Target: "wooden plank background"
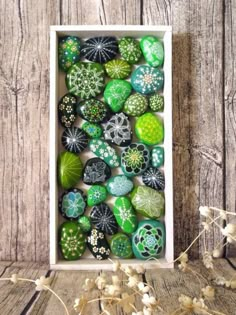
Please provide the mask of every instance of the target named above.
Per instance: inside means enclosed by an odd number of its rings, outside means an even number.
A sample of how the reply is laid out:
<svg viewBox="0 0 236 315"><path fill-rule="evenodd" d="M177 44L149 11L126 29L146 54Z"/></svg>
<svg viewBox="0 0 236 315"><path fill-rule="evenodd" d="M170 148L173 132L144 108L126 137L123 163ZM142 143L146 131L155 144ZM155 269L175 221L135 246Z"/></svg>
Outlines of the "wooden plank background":
<svg viewBox="0 0 236 315"><path fill-rule="evenodd" d="M48 172L49 76L49 26L55 24L173 24L173 60L174 168L175 226L175 250L176 254L183 250L198 233L200 226L198 209L199 205L209 205L227 208L234 212L236 207L236 158L236 122L235 117L236 65L235 58L236 34L236 0L115 0L88 0L84 1L70 0L15 0L11 1L1 0L0 39L0 98L1 102L0 151L0 260L8 260L48 262L49 252L49 192ZM210 246L220 241L220 234L216 231L209 241ZM198 257L201 244L197 244L192 251L192 257ZM227 254L234 254L229 247Z"/></svg>

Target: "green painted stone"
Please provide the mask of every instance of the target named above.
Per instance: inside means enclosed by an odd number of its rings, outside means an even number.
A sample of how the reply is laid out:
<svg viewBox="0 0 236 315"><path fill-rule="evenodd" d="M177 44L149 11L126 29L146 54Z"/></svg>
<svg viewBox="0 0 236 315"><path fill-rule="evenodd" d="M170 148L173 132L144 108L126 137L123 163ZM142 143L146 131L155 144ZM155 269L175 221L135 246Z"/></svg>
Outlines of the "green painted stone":
<svg viewBox="0 0 236 315"><path fill-rule="evenodd" d="M130 258L133 256L132 245L130 238L126 235L122 233L118 233L113 236L112 237L110 241L110 247L112 254L120 258Z"/></svg>
<svg viewBox="0 0 236 315"><path fill-rule="evenodd" d="M75 154L70 152L63 152L59 154L58 159L58 181L61 186L65 189L69 189L76 185L81 177L82 176L82 172L83 166L81 161L78 155Z"/></svg>
<svg viewBox="0 0 236 315"><path fill-rule="evenodd" d="M133 190L131 194L131 201L136 211L146 217L148 217L152 219L156 219L164 215L165 203L164 194L146 186L139 186Z"/></svg>
<svg viewBox="0 0 236 315"><path fill-rule="evenodd" d="M164 50L163 45L157 37L153 36L144 36L141 40L140 42L140 46L143 53L145 59L148 64L153 67L158 67L163 65L164 59Z"/></svg>
<svg viewBox="0 0 236 315"><path fill-rule="evenodd" d="M119 59L115 59L110 61L105 64L105 69L107 73L107 75L113 79L122 79L126 78L130 75L131 71L131 67L129 63L124 60Z"/></svg>
<svg viewBox="0 0 236 315"><path fill-rule="evenodd" d="M77 116L76 111L77 98L71 94L69 93L67 93L61 98L58 104L58 116L59 120L63 127L68 128L70 128L73 124L75 121Z"/></svg>
<svg viewBox="0 0 236 315"><path fill-rule="evenodd" d="M59 67L61 70L66 72L71 66L79 61L80 57L80 40L78 37L72 36L65 36L61 38L59 38L58 49L58 61Z"/></svg>
<svg viewBox="0 0 236 315"><path fill-rule="evenodd" d="M107 119L108 113L108 108L106 104L99 100L94 98L90 98L92 99L82 101L78 104L77 105L76 109L79 116L91 123L100 123Z"/></svg>
<svg viewBox="0 0 236 315"><path fill-rule="evenodd" d="M104 97L105 101L109 106L113 112L118 112L122 109L124 104L126 100L129 96L131 94L132 88L130 83L124 80L114 79L116 80L111 80L106 86L104 93Z"/></svg>
<svg viewBox="0 0 236 315"><path fill-rule="evenodd" d="M59 204L58 205L60 213L61 211L62 216L70 220L75 219L82 215L84 213L86 206L86 198L82 190L75 188L73 188L63 193L59 200Z"/></svg>
<svg viewBox="0 0 236 315"><path fill-rule="evenodd" d="M164 98L163 96L158 94L156 94L152 95L149 99L149 105L151 109L155 112L163 112L164 108Z"/></svg>
<svg viewBox="0 0 236 315"><path fill-rule="evenodd" d="M148 101L146 97L138 93L132 94L134 95L129 96L124 105L123 111L127 114L131 116L139 116L143 114L147 109L148 105Z"/></svg>
<svg viewBox="0 0 236 315"><path fill-rule="evenodd" d="M60 247L63 257L67 260L76 260L80 258L83 254L85 252L86 246L86 239L78 222L65 222L60 226L59 231L59 243Z"/></svg>
<svg viewBox="0 0 236 315"><path fill-rule="evenodd" d="M97 139L95 138L99 138L101 137L103 132L101 127L97 124L88 122L85 122L82 126L82 130L84 130L87 134L89 137L93 138Z"/></svg>
<svg viewBox="0 0 236 315"><path fill-rule="evenodd" d="M115 216L117 222L122 230L127 233L133 233L135 230L137 226L138 220L133 207L128 197L118 197L115 201L114 207L113 208L113 212Z"/></svg>
<svg viewBox="0 0 236 315"><path fill-rule="evenodd" d="M105 187L100 185L94 185L88 190L87 195L88 195L87 202L88 206L93 206L99 204L104 201L107 197L107 191Z"/></svg>
<svg viewBox="0 0 236 315"><path fill-rule="evenodd" d="M165 227L163 223L159 221L153 220L145 220L141 221L140 220L137 230L133 233L132 238L132 247L135 257L139 259L157 258L162 257L165 246Z"/></svg>
<svg viewBox="0 0 236 315"><path fill-rule="evenodd" d="M116 152L114 148L113 148L107 143L103 140L97 139L91 139L89 143L89 147L90 149L94 154L102 159L112 168L118 167L120 164L120 158Z"/></svg>
<svg viewBox="0 0 236 315"><path fill-rule="evenodd" d="M107 190L111 195L116 196L123 196L129 193L133 188L133 182L128 178L124 175L118 175L111 177L107 182Z"/></svg>
<svg viewBox="0 0 236 315"><path fill-rule="evenodd" d="M85 231L85 233L90 231L92 227L90 218L87 216L81 216L78 220L79 225L81 228L84 233Z"/></svg>
<svg viewBox="0 0 236 315"><path fill-rule="evenodd" d="M133 38L129 37L124 37L119 40L119 44L118 45L119 49L122 59L126 60L128 63L133 64L138 63L142 56L142 52L140 48L139 42Z"/></svg>
<svg viewBox="0 0 236 315"><path fill-rule="evenodd" d="M162 120L154 114L150 113L146 113L144 114L138 118L135 124L135 131L136 135L140 140L142 142L148 145L154 145L163 142L164 136L164 128Z"/></svg>
<svg viewBox="0 0 236 315"><path fill-rule="evenodd" d="M155 148L154 146L151 152L151 163L153 167L157 167L157 168L161 167L164 163L164 148L159 146L155 146Z"/></svg>
<svg viewBox="0 0 236 315"><path fill-rule="evenodd" d="M105 71L102 65L95 63L86 62L88 63L79 62L70 67L67 73L66 78L66 84L69 92L83 99L89 99L98 95L103 91L105 84Z"/></svg>

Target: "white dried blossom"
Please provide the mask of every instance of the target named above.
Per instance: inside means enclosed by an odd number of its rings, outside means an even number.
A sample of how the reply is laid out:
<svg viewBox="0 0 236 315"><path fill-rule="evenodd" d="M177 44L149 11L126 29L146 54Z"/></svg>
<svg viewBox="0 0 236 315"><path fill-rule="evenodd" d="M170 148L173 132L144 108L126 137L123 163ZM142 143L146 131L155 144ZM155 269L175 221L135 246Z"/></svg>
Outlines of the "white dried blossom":
<svg viewBox="0 0 236 315"><path fill-rule="evenodd" d="M148 293L150 289L150 287L149 286L144 284L143 282L139 282L138 285L139 292L140 291L143 293Z"/></svg>
<svg viewBox="0 0 236 315"><path fill-rule="evenodd" d="M179 256L178 261L186 263L188 262L188 254L184 252L181 252Z"/></svg>
<svg viewBox="0 0 236 315"><path fill-rule="evenodd" d="M103 290L105 288L107 281L105 275L100 275L102 276L98 276L95 281L95 283L97 287L99 290Z"/></svg>
<svg viewBox="0 0 236 315"><path fill-rule="evenodd" d="M154 296L150 296L150 295L146 293L143 295L142 302L147 308L151 308L151 309L157 306L158 304L158 303L155 297Z"/></svg>
<svg viewBox="0 0 236 315"><path fill-rule="evenodd" d="M232 280L231 279L230 284L231 289L236 289L236 280Z"/></svg>
<svg viewBox="0 0 236 315"><path fill-rule="evenodd" d="M88 302L88 300L82 295L80 298L76 299L75 300L74 305L74 309L77 313L78 312L79 315L82 315L83 313L83 311Z"/></svg>
<svg viewBox="0 0 236 315"><path fill-rule="evenodd" d="M217 276L214 280L214 282L215 284L220 286L224 286L226 282L226 279L222 276Z"/></svg>
<svg viewBox="0 0 236 315"><path fill-rule="evenodd" d="M36 291L38 291L47 290L50 285L51 279L50 277L41 276L40 278L35 281L36 287Z"/></svg>
<svg viewBox="0 0 236 315"><path fill-rule="evenodd" d="M214 249L212 253L212 256L215 258L219 258L220 257L222 253L221 250L217 249Z"/></svg>
<svg viewBox="0 0 236 315"><path fill-rule="evenodd" d="M224 210L220 210L219 212L222 219L225 220L227 219L227 216Z"/></svg>
<svg viewBox="0 0 236 315"><path fill-rule="evenodd" d="M205 217L208 217L212 215L212 211L209 207L205 206L200 206L199 209L200 214Z"/></svg>
<svg viewBox="0 0 236 315"><path fill-rule="evenodd" d="M191 308L193 303L193 302L192 298L183 294L181 294L178 300L179 300L181 306L185 308Z"/></svg>
<svg viewBox="0 0 236 315"><path fill-rule="evenodd" d="M116 297L120 295L121 291L121 287L118 285L106 285L104 290L104 294L105 296Z"/></svg>
<svg viewBox="0 0 236 315"><path fill-rule="evenodd" d="M129 276L127 286L131 288L133 288L137 286L139 282L139 277L136 275L132 275L134 276Z"/></svg>
<svg viewBox="0 0 236 315"><path fill-rule="evenodd" d="M208 308L205 304L204 299L200 298L199 299L195 298L193 300L193 310L198 309L208 309Z"/></svg>
<svg viewBox="0 0 236 315"><path fill-rule="evenodd" d="M227 242L231 244L235 241L234 240L232 236L228 236L227 238Z"/></svg>
<svg viewBox="0 0 236 315"><path fill-rule="evenodd" d="M184 272L187 270L187 263L185 262L181 262L178 266L179 269Z"/></svg>
<svg viewBox="0 0 236 315"><path fill-rule="evenodd" d="M17 274L13 274L10 279L11 282L15 284L18 282L19 276Z"/></svg>
<svg viewBox="0 0 236 315"><path fill-rule="evenodd" d="M149 308L146 307L146 305L143 309L143 315L152 315L153 314L153 310Z"/></svg>
<svg viewBox="0 0 236 315"><path fill-rule="evenodd" d="M120 269L121 265L119 261L117 260L115 261L113 261L113 271L116 272Z"/></svg>
<svg viewBox="0 0 236 315"><path fill-rule="evenodd" d="M85 281L85 285L84 283L83 288L85 291L89 291L93 289L94 289L95 285L95 283L94 279L90 279L88 277Z"/></svg>
<svg viewBox="0 0 236 315"><path fill-rule="evenodd" d="M212 256L210 252L206 251L203 255L203 263L207 269L213 269L213 260Z"/></svg>
<svg viewBox="0 0 236 315"><path fill-rule="evenodd" d="M205 298L210 298L210 299L214 298L215 294L215 290L214 288L210 286L206 286L205 288L201 288L203 289L201 290Z"/></svg>
<svg viewBox="0 0 236 315"><path fill-rule="evenodd" d="M143 265L137 265L135 268L136 272L139 274L144 274L145 273L145 269Z"/></svg>
<svg viewBox="0 0 236 315"><path fill-rule="evenodd" d="M210 231L210 226L207 222L203 222L201 223L205 231Z"/></svg>
<svg viewBox="0 0 236 315"><path fill-rule="evenodd" d="M136 274L136 271L130 266L125 267L125 271L124 269L125 273L129 276L133 276L132 275Z"/></svg>

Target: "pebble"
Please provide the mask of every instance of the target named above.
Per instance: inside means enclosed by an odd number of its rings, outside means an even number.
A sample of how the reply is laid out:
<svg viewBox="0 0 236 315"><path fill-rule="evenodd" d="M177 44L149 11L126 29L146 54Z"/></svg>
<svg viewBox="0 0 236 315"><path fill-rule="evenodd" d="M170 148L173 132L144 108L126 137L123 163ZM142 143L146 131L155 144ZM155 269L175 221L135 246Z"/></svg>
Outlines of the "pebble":
<svg viewBox="0 0 236 315"><path fill-rule="evenodd" d="M122 59L126 60L128 63L133 64L138 63L140 60L142 56L142 52L140 48L139 41L138 41L131 37L124 37L119 40L119 49Z"/></svg>
<svg viewBox="0 0 236 315"><path fill-rule="evenodd" d="M58 114L59 120L62 126L66 128L70 128L72 126L76 119L77 115L76 111L77 99L76 97L69 93L67 93L61 98L58 104Z"/></svg>
<svg viewBox="0 0 236 315"><path fill-rule="evenodd" d="M110 168L102 159L98 158L92 158L88 160L87 161L83 170L82 179L84 183L88 185L99 184L103 183L108 179L111 177L111 170Z"/></svg>
<svg viewBox="0 0 236 315"><path fill-rule="evenodd" d="M101 231L109 235L112 235L118 232L118 225L115 218L113 213L107 204L103 203L100 204L95 206L94 206L90 214L91 221L99 231Z"/></svg>
<svg viewBox="0 0 236 315"><path fill-rule="evenodd" d="M98 204L104 201L107 197L107 192L105 187L100 185L93 185L88 191L87 193L88 197L87 202L88 206L93 206Z"/></svg>
<svg viewBox="0 0 236 315"><path fill-rule="evenodd" d="M110 241L110 246L112 254L120 258L126 259L124 258L130 258L133 256L132 245L130 238L126 235L122 233L118 233L113 236L112 237Z"/></svg>
<svg viewBox="0 0 236 315"><path fill-rule="evenodd" d="M105 69L107 73L108 76L113 79L122 79L126 78L130 75L131 71L131 65L127 62L125 60L119 59L115 59L110 61L105 64Z"/></svg>
<svg viewBox="0 0 236 315"><path fill-rule="evenodd" d="M84 194L80 189L74 188L67 191L60 197L59 202L59 211L61 212L62 216L68 219L75 219L82 215L84 212L86 208L86 198Z"/></svg>
<svg viewBox="0 0 236 315"><path fill-rule="evenodd" d="M89 217L84 215L82 216L78 219L78 221L79 225L84 233L85 233L89 232L92 228L91 221Z"/></svg>
<svg viewBox="0 0 236 315"><path fill-rule="evenodd" d="M153 94L155 95L150 96L149 101L149 107L150 107L152 111L157 112L163 112L164 108L164 98L163 96L158 94Z"/></svg>
<svg viewBox="0 0 236 315"><path fill-rule="evenodd" d="M142 174L142 180L145 185L159 191L160 190L164 190L165 186L165 178L161 171L158 168L150 167Z"/></svg>
<svg viewBox="0 0 236 315"><path fill-rule="evenodd" d="M114 148L113 148L107 143L103 140L97 139L91 139L89 143L89 147L92 152L100 158L102 159L112 168L118 167L120 164L120 159L116 152Z"/></svg>
<svg viewBox="0 0 236 315"><path fill-rule="evenodd" d="M158 67L163 65L164 59L164 50L163 45L157 37L148 35L150 36L143 36L140 42L140 46L145 59L148 64L153 67Z"/></svg>
<svg viewBox="0 0 236 315"><path fill-rule="evenodd" d="M146 97L138 93L136 93L129 96L124 105L124 107L123 111L127 114L131 116L139 116L143 114L147 109L148 105L148 101Z"/></svg>
<svg viewBox="0 0 236 315"><path fill-rule="evenodd" d="M74 36L65 36L61 38L59 38L58 49L58 62L60 70L67 72L67 71L71 66L79 61L80 57L80 46L81 46L79 38Z"/></svg>
<svg viewBox="0 0 236 315"><path fill-rule="evenodd" d="M128 178L124 175L117 175L112 177L108 180L106 185L108 193L109 193L113 196L123 196L128 194L133 188L133 182Z"/></svg>
<svg viewBox="0 0 236 315"><path fill-rule="evenodd" d="M94 138L96 139L101 137L103 132L101 127L97 124L88 122L85 122L82 126L82 131L83 129L90 138Z"/></svg>
<svg viewBox="0 0 236 315"><path fill-rule="evenodd" d="M108 108L105 103L97 99L93 98L90 98L92 99L81 101L77 106L77 112L79 116L91 123L100 123L104 121L108 116Z"/></svg>
<svg viewBox="0 0 236 315"><path fill-rule="evenodd" d="M110 250L109 245L107 241L103 232L99 231L96 229L92 229L89 233L87 239L87 244L88 248L94 257L98 260L104 260L108 258L110 254Z"/></svg>
<svg viewBox="0 0 236 315"><path fill-rule="evenodd" d="M159 146L156 146L152 148L151 155L151 163L153 167L157 167L158 168L162 166L163 166L164 162L164 148Z"/></svg>
<svg viewBox="0 0 236 315"><path fill-rule="evenodd" d="M87 147L89 139L87 135L82 129L76 127L73 127L65 129L62 135L62 144L67 151L75 153L80 153Z"/></svg>

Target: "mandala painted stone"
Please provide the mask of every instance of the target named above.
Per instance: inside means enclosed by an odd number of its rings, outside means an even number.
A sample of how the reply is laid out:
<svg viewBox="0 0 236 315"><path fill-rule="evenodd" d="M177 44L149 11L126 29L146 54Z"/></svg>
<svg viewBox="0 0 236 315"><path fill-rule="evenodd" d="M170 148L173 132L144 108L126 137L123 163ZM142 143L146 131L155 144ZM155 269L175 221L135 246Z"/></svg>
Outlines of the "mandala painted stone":
<svg viewBox="0 0 236 315"><path fill-rule="evenodd" d="M82 173L83 166L81 161L78 155L75 154L70 152L63 152L59 154L58 159L58 181L61 186L65 189L69 189L76 185L81 177Z"/></svg>
<svg viewBox="0 0 236 315"><path fill-rule="evenodd" d="M120 258L130 258L133 256L132 245L130 238L126 235L122 233L118 233L113 236L112 237L110 241L110 246L112 254Z"/></svg>
<svg viewBox="0 0 236 315"><path fill-rule="evenodd" d="M120 159L116 152L114 148L112 148L109 144L102 140L98 139L92 139L89 143L89 147L92 152L96 155L102 159L112 168L118 167L120 164Z"/></svg>
<svg viewBox="0 0 236 315"><path fill-rule="evenodd" d="M86 40L84 43L81 50L81 55L82 55L87 59L94 62L104 63L107 62L115 57L118 52L118 45L117 41L115 37L96 37Z"/></svg>
<svg viewBox="0 0 236 315"><path fill-rule="evenodd" d="M107 123L103 124L104 136L105 140L106 140L113 144L120 146L126 146L130 144L132 140L132 134L130 122L127 116L123 113L118 113L111 117Z"/></svg>
<svg viewBox="0 0 236 315"><path fill-rule="evenodd" d="M80 40L78 37L72 36L64 36L66 37L59 38L58 49L58 61L59 67L61 70L66 72L71 66L79 61L80 57Z"/></svg>
<svg viewBox="0 0 236 315"><path fill-rule="evenodd" d="M105 64L105 68L108 75L110 77L113 79L122 79L126 78L130 75L131 71L131 67L129 63L124 60L119 59L115 59L110 61Z"/></svg>
<svg viewBox="0 0 236 315"><path fill-rule="evenodd" d="M116 196L123 196L129 193L133 188L133 182L128 178L124 175L118 175L111 177L107 182L107 190L111 195Z"/></svg>
<svg viewBox="0 0 236 315"><path fill-rule="evenodd" d="M136 120L135 127L135 131L136 135L140 140L142 142L148 145L154 145L163 142L164 136L164 128L162 120L156 115L152 113L145 113Z"/></svg>
<svg viewBox="0 0 236 315"><path fill-rule="evenodd" d="M150 187L156 190L164 190L165 186L165 180L164 176L161 171L158 168L150 167L142 174L142 180L145 185Z"/></svg>
<svg viewBox="0 0 236 315"><path fill-rule="evenodd" d="M80 258L83 254L85 252L86 246L86 239L78 223L79 222L65 222L60 226L59 231L59 244L63 257L67 260L76 260Z"/></svg>
<svg viewBox="0 0 236 315"><path fill-rule="evenodd" d="M87 200L88 206L93 206L99 204L104 201L107 197L107 191L105 187L100 185L94 185L88 190L87 195L88 193L88 198Z"/></svg>
<svg viewBox="0 0 236 315"><path fill-rule="evenodd" d="M98 124L87 122L85 122L82 126L82 130L84 130L89 137L92 138L99 138L101 137L103 132L102 133L102 129Z"/></svg>
<svg viewBox="0 0 236 315"><path fill-rule="evenodd" d="M116 79L117 80L111 80L106 86L104 93L104 97L105 101L113 112L117 112L121 111L126 100L129 96L131 94L132 88L130 83L124 80L120 80Z"/></svg>
<svg viewBox="0 0 236 315"><path fill-rule="evenodd" d="M131 84L134 90L142 94L152 94L157 91L163 88L164 80L164 75L163 71L157 68L153 68L149 66L145 65L141 65L143 66L139 66L136 70L134 70L131 76Z"/></svg>
<svg viewBox="0 0 236 315"><path fill-rule="evenodd" d="M75 219L82 215L84 213L86 206L86 198L82 191L80 189L74 188L68 191L67 191L63 194L59 200L59 211L61 212L62 216L68 219Z"/></svg>
<svg viewBox="0 0 236 315"><path fill-rule="evenodd" d="M147 259L152 257L159 258L163 253L165 245L165 228L162 222L154 220L144 220L140 221L137 229L132 236L132 246L135 257L139 259Z"/></svg>
<svg viewBox="0 0 236 315"><path fill-rule="evenodd" d="M156 190L146 186L139 186L133 190L131 194L131 200L132 204L137 212L138 212L144 216L152 219L156 219L164 215L165 203L164 194L161 192L156 191Z"/></svg>
<svg viewBox="0 0 236 315"><path fill-rule="evenodd" d="M143 114L147 109L148 105L148 101L146 97L138 93L136 93L129 96L124 105L124 107L123 111L127 114L131 116L139 116Z"/></svg>
<svg viewBox="0 0 236 315"><path fill-rule="evenodd" d="M163 96L158 94L156 94L152 95L149 99L149 105L152 111L153 110L155 112L163 112L164 108L164 98Z"/></svg>
<svg viewBox="0 0 236 315"><path fill-rule="evenodd" d="M113 213L114 213L116 220L121 229L126 233L132 233L136 230L138 222L138 220L136 214L132 205L129 198L127 197L118 197L115 202L113 209Z"/></svg>
<svg viewBox="0 0 236 315"><path fill-rule="evenodd" d="M109 245L107 241L103 232L99 231L96 229L92 229L89 233L87 239L87 244L88 248L94 257L98 260L103 260L108 258L110 254L110 250Z"/></svg>
<svg viewBox="0 0 236 315"><path fill-rule="evenodd" d="M92 228L91 221L89 217L84 215L82 216L78 219L79 226L80 226L82 231L86 233L90 231Z"/></svg>
<svg viewBox="0 0 236 315"><path fill-rule="evenodd" d="M143 53L145 59L148 64L153 67L158 67L163 65L164 57L164 50L163 45L157 37L148 35L150 36L145 36L141 39L140 44L141 49Z"/></svg>
<svg viewBox="0 0 236 315"><path fill-rule="evenodd" d="M84 63L80 62L73 65L68 71L66 77L66 84L69 92L83 99L89 99L98 95L103 91L105 84L105 72L103 66L97 63Z"/></svg>
<svg viewBox="0 0 236 315"><path fill-rule="evenodd" d="M87 135L82 129L76 127L73 127L65 129L62 135L62 143L66 150L70 152L76 153L80 153L81 152L87 147L89 139Z"/></svg>
<svg viewBox="0 0 236 315"><path fill-rule="evenodd" d="M75 121L77 116L76 111L77 98L71 94L69 93L67 94L65 94L60 100L58 104L58 114L59 120L62 126L68 128L72 126Z"/></svg>
<svg viewBox="0 0 236 315"><path fill-rule="evenodd" d="M88 160L87 159L83 172L82 179L85 184L90 185L96 184L100 184L104 182L111 177L111 170L110 168L102 159L98 158L93 158Z"/></svg>
<svg viewBox="0 0 236 315"><path fill-rule="evenodd" d="M119 50L122 58L128 62L128 63L133 64L138 63L142 56L142 52L140 48L139 42L133 38L129 37L124 37L119 40Z"/></svg>
<svg viewBox="0 0 236 315"><path fill-rule="evenodd" d="M121 166L123 173L127 176L136 176L142 174L147 168L149 164L150 154L149 149L144 144L140 143L132 143L132 144L123 150L121 156Z"/></svg>
<svg viewBox="0 0 236 315"><path fill-rule="evenodd" d="M103 203L100 204L95 206L94 206L90 214L91 221L95 226L98 230L110 235L117 233L118 229L118 226L115 218L111 210L107 204Z"/></svg>
<svg viewBox="0 0 236 315"><path fill-rule="evenodd" d="M157 167L157 168L161 167L164 163L164 148L159 146L155 146L155 148L154 146L151 152L151 163L153 167Z"/></svg>
<svg viewBox="0 0 236 315"><path fill-rule="evenodd" d="M77 111L78 115L82 117L84 119L92 123L98 123L102 122L107 119L108 113L108 109L106 105L102 101L95 99L91 99L83 101L77 105Z"/></svg>

